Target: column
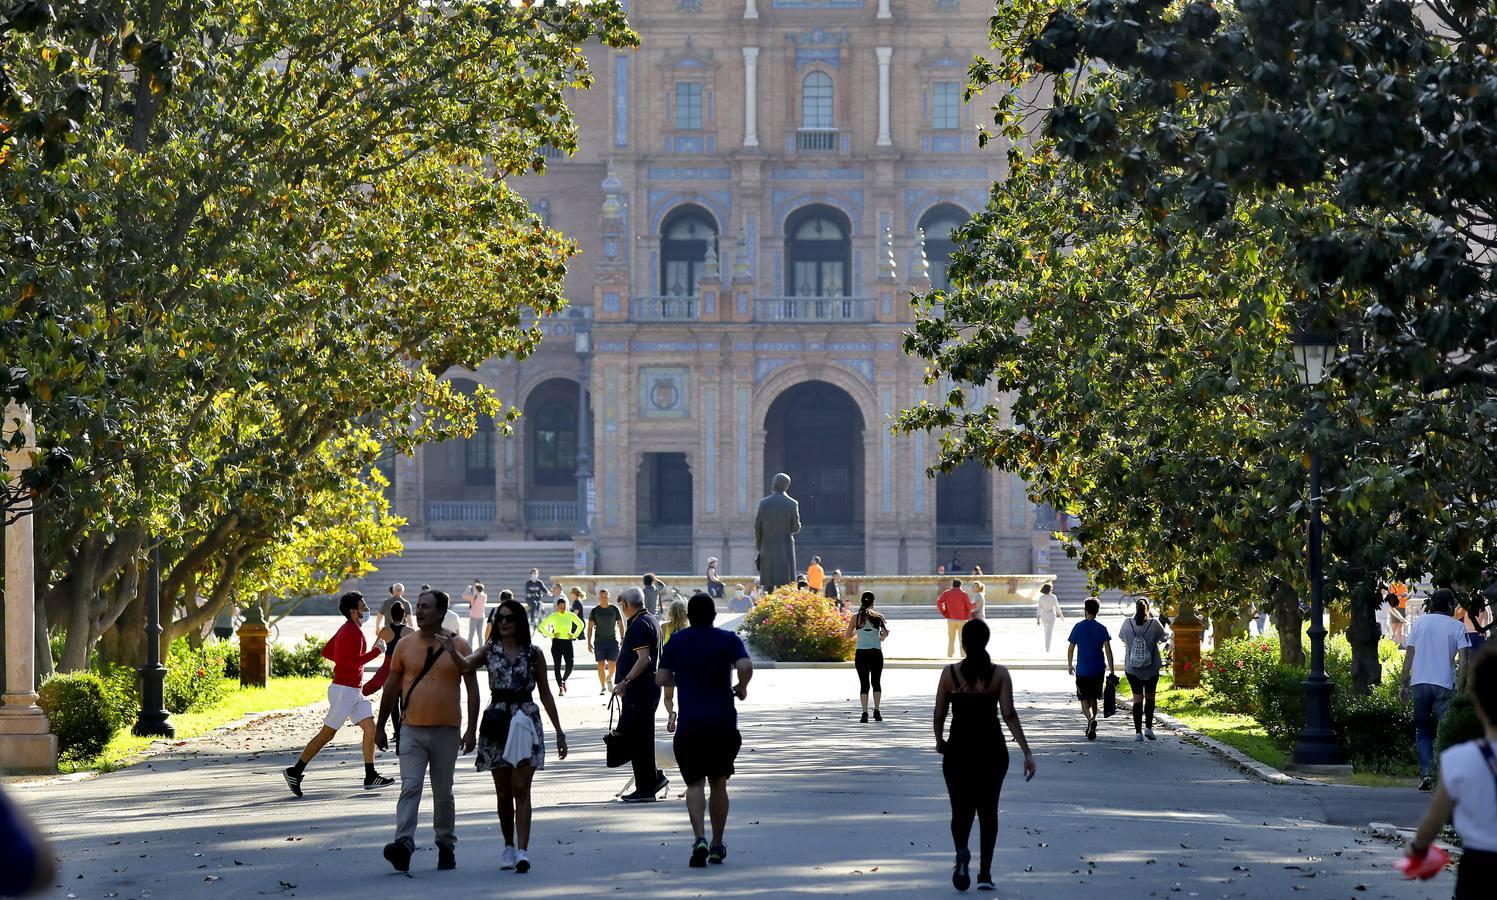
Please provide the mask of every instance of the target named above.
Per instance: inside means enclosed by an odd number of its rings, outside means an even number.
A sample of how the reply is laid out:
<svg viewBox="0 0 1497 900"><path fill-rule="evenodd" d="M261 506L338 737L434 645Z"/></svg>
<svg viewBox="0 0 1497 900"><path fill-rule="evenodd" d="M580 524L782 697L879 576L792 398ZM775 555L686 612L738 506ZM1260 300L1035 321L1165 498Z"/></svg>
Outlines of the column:
<svg viewBox="0 0 1497 900"><path fill-rule="evenodd" d="M745 70L745 125L743 147L757 147L759 143L757 135L757 60L759 52L759 47L742 47ZM753 0L750 0L751 8Z"/></svg>
<svg viewBox="0 0 1497 900"><path fill-rule="evenodd" d="M34 548L32 518L26 515L4 529L4 622L5 662L0 710L0 771L11 773L48 773L56 771L57 743L44 714L37 704L35 689L35 644ZM29 452L36 448L29 410L7 404L0 434L20 423L25 439L23 448L5 454L4 472L14 471L16 478L29 464Z"/></svg>
<svg viewBox="0 0 1497 900"><path fill-rule="evenodd" d="M756 4L756 0L746 0L746 4L743 18L747 20L757 19L759 16ZM882 2L887 2L887 0L882 0Z"/></svg>
<svg viewBox="0 0 1497 900"><path fill-rule="evenodd" d="M892 143L890 131L890 65L893 47L875 47L878 63L878 82L879 100L877 146L890 146Z"/></svg>
<svg viewBox="0 0 1497 900"><path fill-rule="evenodd" d="M890 0L879 0L876 19L890 19L892 16L890 5ZM748 0L752 4L753 0Z"/></svg>

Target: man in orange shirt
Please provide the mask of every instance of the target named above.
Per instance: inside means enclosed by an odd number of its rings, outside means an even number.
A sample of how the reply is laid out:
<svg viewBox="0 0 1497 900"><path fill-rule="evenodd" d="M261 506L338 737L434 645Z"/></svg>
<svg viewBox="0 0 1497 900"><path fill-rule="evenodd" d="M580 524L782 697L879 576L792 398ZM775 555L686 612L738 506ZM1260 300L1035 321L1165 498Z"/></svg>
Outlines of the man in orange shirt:
<svg viewBox="0 0 1497 900"><path fill-rule="evenodd" d="M972 617L973 603L968 594L962 590L962 583L960 579L953 579L951 588L940 594L937 603L938 610L947 621L948 627L948 658L955 655L962 626Z"/></svg>
<svg viewBox="0 0 1497 900"><path fill-rule="evenodd" d="M820 556L814 556L811 565L807 568L806 577L809 589L818 594L822 593L825 579L825 573L820 561Z"/></svg>

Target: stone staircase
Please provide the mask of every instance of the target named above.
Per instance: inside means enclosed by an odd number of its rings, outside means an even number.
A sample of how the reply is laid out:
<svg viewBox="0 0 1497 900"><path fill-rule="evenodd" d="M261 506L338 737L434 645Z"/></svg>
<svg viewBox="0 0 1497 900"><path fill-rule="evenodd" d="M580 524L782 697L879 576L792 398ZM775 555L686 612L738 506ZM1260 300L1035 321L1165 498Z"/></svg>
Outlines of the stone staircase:
<svg viewBox="0 0 1497 900"><path fill-rule="evenodd" d="M540 569L542 579L549 583L554 577L569 575L575 571L573 542L567 541L407 541L403 554L377 561L375 572L346 584L343 588L361 590L372 603L386 596L390 583L399 582L406 586L408 597L414 597L418 587L424 583L448 592L456 601L474 578L484 583L491 602L496 600L500 590L508 589L523 597L523 585L532 567Z"/></svg>

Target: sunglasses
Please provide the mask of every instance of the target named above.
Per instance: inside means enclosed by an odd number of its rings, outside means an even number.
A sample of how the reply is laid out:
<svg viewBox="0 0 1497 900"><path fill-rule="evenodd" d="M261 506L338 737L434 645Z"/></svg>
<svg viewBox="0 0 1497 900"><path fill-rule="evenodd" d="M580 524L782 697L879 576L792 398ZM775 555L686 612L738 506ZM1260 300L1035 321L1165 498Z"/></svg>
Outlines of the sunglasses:
<svg viewBox="0 0 1497 900"><path fill-rule="evenodd" d="M503 614L499 615L495 615L495 623L508 621L517 623L522 620L522 617L514 614Z"/></svg>

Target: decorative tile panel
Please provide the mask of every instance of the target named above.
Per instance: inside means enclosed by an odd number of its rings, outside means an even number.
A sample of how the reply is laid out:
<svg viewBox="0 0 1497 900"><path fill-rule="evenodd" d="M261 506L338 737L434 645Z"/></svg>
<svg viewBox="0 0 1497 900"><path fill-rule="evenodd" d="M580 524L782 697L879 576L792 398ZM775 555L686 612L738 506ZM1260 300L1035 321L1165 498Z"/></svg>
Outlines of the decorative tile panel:
<svg viewBox="0 0 1497 900"><path fill-rule="evenodd" d="M778 358L766 359L762 358L755 361L755 383L761 383L773 372L786 365L791 364L795 360L784 358Z"/></svg>
<svg viewBox="0 0 1497 900"><path fill-rule="evenodd" d="M672 418L683 419L689 416L690 405L688 396L689 370L684 367L641 367L639 371L640 397L640 413L643 418Z"/></svg>

